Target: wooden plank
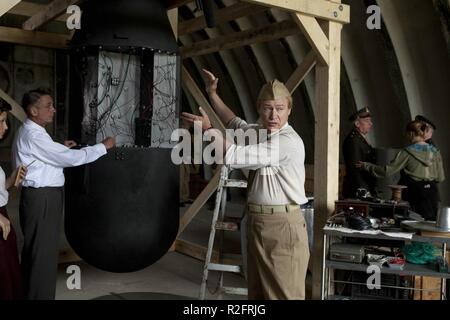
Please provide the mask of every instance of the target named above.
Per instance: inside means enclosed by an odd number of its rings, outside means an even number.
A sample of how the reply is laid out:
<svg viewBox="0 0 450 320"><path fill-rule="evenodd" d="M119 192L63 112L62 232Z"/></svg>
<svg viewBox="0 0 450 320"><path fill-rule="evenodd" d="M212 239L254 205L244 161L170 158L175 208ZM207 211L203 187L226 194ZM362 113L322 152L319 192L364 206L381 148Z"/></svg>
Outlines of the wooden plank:
<svg viewBox="0 0 450 320"><path fill-rule="evenodd" d="M329 42L322 29L316 19L316 18L304 15L305 14L294 14L293 17L296 23L299 25L308 41L315 52L320 62L324 64L328 65L328 54Z"/></svg>
<svg viewBox="0 0 450 320"><path fill-rule="evenodd" d="M26 115L23 109L16 101L0 88L0 98L1 98L7 102L12 108L13 109L9 112L16 117L19 121L24 122L26 118Z"/></svg>
<svg viewBox="0 0 450 320"><path fill-rule="evenodd" d="M312 69L316 64L316 55L314 51L310 51L305 57L301 63L292 74L289 78L285 84L287 88L291 93L292 94L295 90L306 77Z"/></svg>
<svg viewBox="0 0 450 320"><path fill-rule="evenodd" d="M268 9L266 7L254 5L246 2L239 2L219 10L215 12L215 20L218 26L219 25L229 21L235 20L239 18L262 12ZM180 36L199 30L206 28L206 23L203 15L180 23L178 31Z"/></svg>
<svg viewBox="0 0 450 320"><path fill-rule="evenodd" d="M45 8L45 5L30 2L24 1L22 1L19 3L8 12L10 14L20 15L29 17L34 15L41 11ZM67 18L70 15L64 14L54 19L62 22L66 22Z"/></svg>
<svg viewBox="0 0 450 320"><path fill-rule="evenodd" d="M20 0L2 0L0 3L0 17L2 16L9 11L20 2L22 1Z"/></svg>
<svg viewBox="0 0 450 320"><path fill-rule="evenodd" d="M290 20L285 21L279 22L268 26L229 34L219 37L194 43L194 44L186 46L180 48L180 51L182 58L186 59L194 56L203 55L223 50L225 50L261 42L265 42L300 33L300 31L296 23Z"/></svg>
<svg viewBox="0 0 450 320"><path fill-rule="evenodd" d="M182 81L193 97L199 106L200 106L206 111L213 127L220 130L225 135L225 127L218 116L214 111L209 102L204 95L193 79L190 75L186 68L182 65Z"/></svg>
<svg viewBox="0 0 450 320"><path fill-rule="evenodd" d="M311 256L313 260L313 287L312 289L313 299L320 299L322 270L323 228L328 218L334 211L334 203L338 199L339 177L339 149L340 101L340 77L341 55L341 36L342 24L334 22L327 22L326 29L330 44L329 57L329 65L320 64L316 66L316 102L315 115L316 119L315 132L314 177L314 245L313 252Z"/></svg>
<svg viewBox="0 0 450 320"><path fill-rule="evenodd" d="M220 177L220 165L216 171L216 172L204 189L194 201L181 218L179 227L178 236L180 235L202 207L215 191L216 191Z"/></svg>
<svg viewBox="0 0 450 320"><path fill-rule="evenodd" d="M67 49L67 42L69 39L69 35L60 34L43 32L31 31L24 30L17 28L6 27L0 26L0 42L4 42L32 46L49 48L60 49Z"/></svg>
<svg viewBox="0 0 450 320"><path fill-rule="evenodd" d="M341 4L340 1L311 0L244 0L244 1L260 5L288 10L327 20L343 23L350 23L350 5Z"/></svg>
<svg viewBox="0 0 450 320"><path fill-rule="evenodd" d="M181 239L177 239L175 242L175 250L180 253L184 254L199 260L204 261L206 256L207 248L203 246ZM218 252L217 250L213 250L211 260L213 262L217 262L218 258Z"/></svg>
<svg viewBox="0 0 450 320"><path fill-rule="evenodd" d="M80 0L54 0L43 8L42 10L36 13L23 23L22 28L25 30L35 30L46 23L66 12L68 6L80 3Z"/></svg>

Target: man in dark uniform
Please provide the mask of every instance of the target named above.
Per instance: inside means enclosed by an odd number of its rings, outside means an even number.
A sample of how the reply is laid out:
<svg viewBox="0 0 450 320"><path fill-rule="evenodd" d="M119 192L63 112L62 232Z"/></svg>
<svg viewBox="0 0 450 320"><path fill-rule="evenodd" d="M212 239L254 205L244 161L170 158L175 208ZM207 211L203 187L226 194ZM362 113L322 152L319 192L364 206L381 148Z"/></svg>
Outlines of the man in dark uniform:
<svg viewBox="0 0 450 320"><path fill-rule="evenodd" d="M436 129L436 128L435 124L425 117L421 115L417 115L415 118L415 120L423 122L429 126L429 130L426 132L426 136L425 138L427 143L432 145L435 146L436 146L432 140L432 138L433 134Z"/></svg>
<svg viewBox="0 0 450 320"><path fill-rule="evenodd" d="M352 130L345 139L343 145L343 154L345 163L346 171L343 184L343 194L344 198L356 198L356 193L359 188L363 188L370 192L372 196L375 195L375 178L366 172L357 168L356 165L358 161L374 163L375 158L374 149L367 141L365 136L369 133L372 127L371 113L367 107L359 110L351 116L349 120L353 122L354 126Z"/></svg>

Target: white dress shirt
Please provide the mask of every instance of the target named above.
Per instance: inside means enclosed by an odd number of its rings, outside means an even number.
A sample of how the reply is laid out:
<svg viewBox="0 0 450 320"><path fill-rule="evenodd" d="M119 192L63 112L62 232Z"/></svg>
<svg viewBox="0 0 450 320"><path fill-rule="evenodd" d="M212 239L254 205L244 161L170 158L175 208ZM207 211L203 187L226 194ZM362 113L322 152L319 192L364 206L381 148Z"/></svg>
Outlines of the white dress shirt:
<svg viewBox="0 0 450 320"><path fill-rule="evenodd" d="M270 134L270 138L257 144L242 146L234 144L227 150L225 157L225 163L229 165L233 168L248 169L256 170L253 185L249 186L248 199L248 204L265 205L303 204L308 201L305 195L304 185L305 179L305 171L304 164L305 154L303 142L301 138L290 125L286 123L282 128ZM250 125L240 118L236 117L228 123L228 128L235 129L239 128L244 130L253 129L264 129L259 125Z"/></svg>
<svg viewBox="0 0 450 320"><path fill-rule="evenodd" d="M63 168L77 166L92 162L96 160L106 153L106 148L102 142L98 144L78 150L72 150L62 144L53 141L49 134L46 132L45 128L32 121L28 118L17 132L12 152L14 166L17 167L21 164L27 166L27 174L21 185L25 187L32 187L36 188L43 187L60 187L64 185L65 180L63 172Z"/></svg>
<svg viewBox="0 0 450 320"><path fill-rule="evenodd" d="M8 202L8 198L9 194L6 188L5 181L6 183L6 176L2 168L0 166L0 207L6 206L6 205Z"/></svg>

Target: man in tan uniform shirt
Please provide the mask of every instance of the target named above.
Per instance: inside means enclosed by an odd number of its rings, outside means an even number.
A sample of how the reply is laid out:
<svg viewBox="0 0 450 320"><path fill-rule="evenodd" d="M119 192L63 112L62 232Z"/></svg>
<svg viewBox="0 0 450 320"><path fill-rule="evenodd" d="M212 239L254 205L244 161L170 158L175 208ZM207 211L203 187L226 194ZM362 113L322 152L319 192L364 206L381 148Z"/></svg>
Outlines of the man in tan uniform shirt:
<svg viewBox="0 0 450 320"><path fill-rule="evenodd" d="M308 239L305 221L299 205L307 202L304 190L305 177L304 160L305 155L303 141L287 122L292 109L292 98L284 84L275 80L263 86L258 97L257 108L261 121L261 125L250 125L235 115L223 102L216 92L218 79L208 71L204 70L208 78L207 89L211 101L216 112L228 128L248 130L253 129L267 129L268 138L251 145L241 146L235 144L223 138L225 163L231 167L255 170L252 176L252 183L248 187L248 254L247 259L248 271L248 299L305 299L305 280L309 256ZM210 134L212 126L206 114L200 108L201 116L183 113L183 118L190 122L201 121L206 134ZM215 135L217 141L221 136Z"/></svg>

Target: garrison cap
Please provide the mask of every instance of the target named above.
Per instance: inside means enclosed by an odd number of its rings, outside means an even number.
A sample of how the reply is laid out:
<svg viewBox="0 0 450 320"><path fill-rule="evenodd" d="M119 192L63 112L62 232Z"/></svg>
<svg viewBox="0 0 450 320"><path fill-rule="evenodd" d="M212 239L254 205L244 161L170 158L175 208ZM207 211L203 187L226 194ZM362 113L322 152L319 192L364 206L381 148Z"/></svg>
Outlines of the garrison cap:
<svg viewBox="0 0 450 320"><path fill-rule="evenodd" d="M436 130L436 128L435 124L425 117L421 115L417 115L415 118L416 121L420 121L424 122L429 125L435 130Z"/></svg>
<svg viewBox="0 0 450 320"><path fill-rule="evenodd" d="M358 119L359 118L367 118L372 116L368 107L364 107L356 112L350 116L349 120L352 121L354 121Z"/></svg>
<svg viewBox="0 0 450 320"><path fill-rule="evenodd" d="M258 101L269 100L273 100L285 97L291 97L291 95L289 91L284 84L276 79L266 84L262 87L258 96Z"/></svg>

